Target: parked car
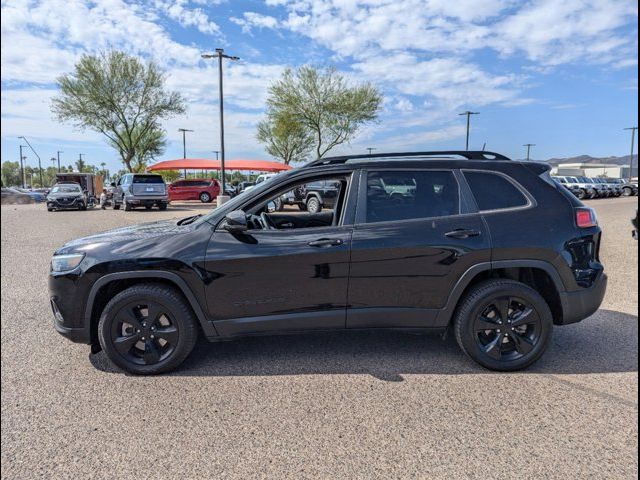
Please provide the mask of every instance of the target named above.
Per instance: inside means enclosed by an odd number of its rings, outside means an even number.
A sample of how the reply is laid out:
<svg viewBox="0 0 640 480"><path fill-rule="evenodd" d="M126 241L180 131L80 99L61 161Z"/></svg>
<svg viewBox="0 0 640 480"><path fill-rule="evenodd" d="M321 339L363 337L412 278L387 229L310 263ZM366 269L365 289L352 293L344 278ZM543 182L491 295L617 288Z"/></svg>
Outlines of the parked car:
<svg viewBox="0 0 640 480"><path fill-rule="evenodd" d="M580 200L597 198L599 194L594 185L579 181L576 177L568 176L557 176L552 178L567 188Z"/></svg>
<svg viewBox="0 0 640 480"><path fill-rule="evenodd" d="M203 203L209 203L215 199L220 193L220 185L216 179L186 179L176 181L168 185L168 193L169 201L182 200L199 200Z"/></svg>
<svg viewBox="0 0 640 480"><path fill-rule="evenodd" d="M324 208L333 208L337 200L341 183L329 180L324 180L304 185L282 195L278 200L277 206L284 205L297 205L299 209L311 213L318 213Z"/></svg>
<svg viewBox="0 0 640 480"><path fill-rule="evenodd" d="M99 198L103 188L103 181L101 176L90 173L68 172L56 174L56 183L74 183L79 184L86 196L86 202L89 207L92 207L99 202Z"/></svg>
<svg viewBox="0 0 640 480"><path fill-rule="evenodd" d="M614 184L618 185L622 192L622 196L633 196L638 195L638 185L633 183L628 182L621 178L607 178L606 180Z"/></svg>
<svg viewBox="0 0 640 480"><path fill-rule="evenodd" d="M527 367L539 359L550 344L554 326L579 322L599 309L608 281L599 257L601 234L595 212L550 179L548 164L512 161L499 154L482 151L454 152L394 153L325 158L285 173L203 215L123 228L70 241L53 253L49 278L50 299L57 331L72 340L92 345L93 352L103 349L114 364L134 374L153 374L174 369L190 354L200 333L213 342L248 335L373 328L452 332L464 353L484 367L507 372ZM268 213L269 205L283 194L304 185L330 181L339 186L333 209L320 212ZM384 185L406 185L410 180L416 188L406 190L402 209Z"/></svg>
<svg viewBox="0 0 640 480"><path fill-rule="evenodd" d="M162 176L157 174L145 174L131 173L123 176L115 183L111 185L114 187L113 196L113 209L119 209L123 205L125 211L131 210L138 206L144 206L148 211L155 205L161 210L166 210L169 200L166 185Z"/></svg>
<svg viewBox="0 0 640 480"><path fill-rule="evenodd" d="M88 199L86 193L78 183L69 182L67 183L55 183L46 199L47 205L47 210L50 212L60 210L67 210L71 209L78 210L86 210L88 205Z"/></svg>
<svg viewBox="0 0 640 480"><path fill-rule="evenodd" d="M608 197L616 197L620 196L622 192L617 185L611 184L603 178L596 177L594 178L589 178L593 183L601 185L606 189Z"/></svg>
<svg viewBox="0 0 640 480"><path fill-rule="evenodd" d="M34 190L30 190L20 188L15 190L21 191L20 192L30 196L36 203L41 203L46 201L46 195L41 192Z"/></svg>
<svg viewBox="0 0 640 480"><path fill-rule="evenodd" d="M241 181L236 187L236 191L238 194L244 192L248 187L252 187L255 186L255 182L245 181Z"/></svg>
<svg viewBox="0 0 640 480"><path fill-rule="evenodd" d="M22 192L15 188L1 188L1 204L26 204L35 203L34 199L30 196Z"/></svg>

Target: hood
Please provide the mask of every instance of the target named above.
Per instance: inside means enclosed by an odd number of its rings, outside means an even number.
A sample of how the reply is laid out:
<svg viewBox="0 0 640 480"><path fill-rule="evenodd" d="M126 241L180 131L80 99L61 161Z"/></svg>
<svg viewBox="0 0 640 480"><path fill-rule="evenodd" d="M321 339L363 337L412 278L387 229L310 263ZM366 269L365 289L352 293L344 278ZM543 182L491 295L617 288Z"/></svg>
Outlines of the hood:
<svg viewBox="0 0 640 480"><path fill-rule="evenodd" d="M177 226L177 220L166 220L151 223L139 224L120 228L72 240L56 251L56 254L62 254L83 251L90 255L93 250L108 250L115 254L133 254L142 250L148 250L158 243L159 238L170 237L190 232L194 228L190 225L184 226Z"/></svg>

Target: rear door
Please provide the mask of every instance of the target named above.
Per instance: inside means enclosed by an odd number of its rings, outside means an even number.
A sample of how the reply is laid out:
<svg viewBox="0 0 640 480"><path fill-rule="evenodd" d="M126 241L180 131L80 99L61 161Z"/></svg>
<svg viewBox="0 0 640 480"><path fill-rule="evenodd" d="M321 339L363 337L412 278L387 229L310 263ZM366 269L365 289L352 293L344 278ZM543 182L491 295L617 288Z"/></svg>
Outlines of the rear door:
<svg viewBox="0 0 640 480"><path fill-rule="evenodd" d="M436 326L437 311L445 306L451 291L464 272L474 264L490 261L491 248L489 235L481 216L475 213L467 195L463 195L459 182L460 174L450 170L390 169L364 171L360 184L356 222L353 232L347 317L347 328L393 327L406 328L422 328Z"/></svg>

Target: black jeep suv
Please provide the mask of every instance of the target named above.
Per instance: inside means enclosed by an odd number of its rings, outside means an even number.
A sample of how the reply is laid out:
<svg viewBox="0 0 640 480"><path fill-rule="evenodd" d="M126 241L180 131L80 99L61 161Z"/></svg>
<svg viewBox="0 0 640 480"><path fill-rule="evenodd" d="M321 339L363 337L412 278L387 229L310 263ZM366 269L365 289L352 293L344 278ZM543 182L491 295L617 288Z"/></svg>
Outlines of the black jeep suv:
<svg viewBox="0 0 640 480"><path fill-rule="evenodd" d="M56 330L73 341L90 344L94 352L102 348L114 363L130 372L148 375L176 368L190 353L199 334L215 342L245 335L374 328L453 332L464 353L486 368L508 371L524 368L538 360L550 343L553 326L578 322L598 310L608 282L598 258L601 234L594 212L549 177L549 165L511 161L499 153L464 151L378 154L321 159L268 180L204 215L123 228L73 241L54 252L49 283ZM284 193L316 181L330 181L340 186L334 208L320 212L273 212L272 203Z"/></svg>

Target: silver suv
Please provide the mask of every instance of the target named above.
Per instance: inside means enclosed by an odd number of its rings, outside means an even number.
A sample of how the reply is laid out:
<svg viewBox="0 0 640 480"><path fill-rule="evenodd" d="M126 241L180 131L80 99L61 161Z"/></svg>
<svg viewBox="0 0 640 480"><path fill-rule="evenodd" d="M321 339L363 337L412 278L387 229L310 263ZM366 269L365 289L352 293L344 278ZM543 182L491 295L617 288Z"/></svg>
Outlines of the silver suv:
<svg viewBox="0 0 640 480"><path fill-rule="evenodd" d="M119 179L117 183L111 185L114 187L113 196L113 208L117 210L123 205L126 212L138 206L144 206L148 211L155 205L161 210L166 210L169 200L166 185L162 176L155 174L136 174L133 173L125 175Z"/></svg>
<svg viewBox="0 0 640 480"><path fill-rule="evenodd" d="M592 199L601 195L600 190L602 189L582 177L566 176L557 176L556 179L562 184L566 186L580 199Z"/></svg>

